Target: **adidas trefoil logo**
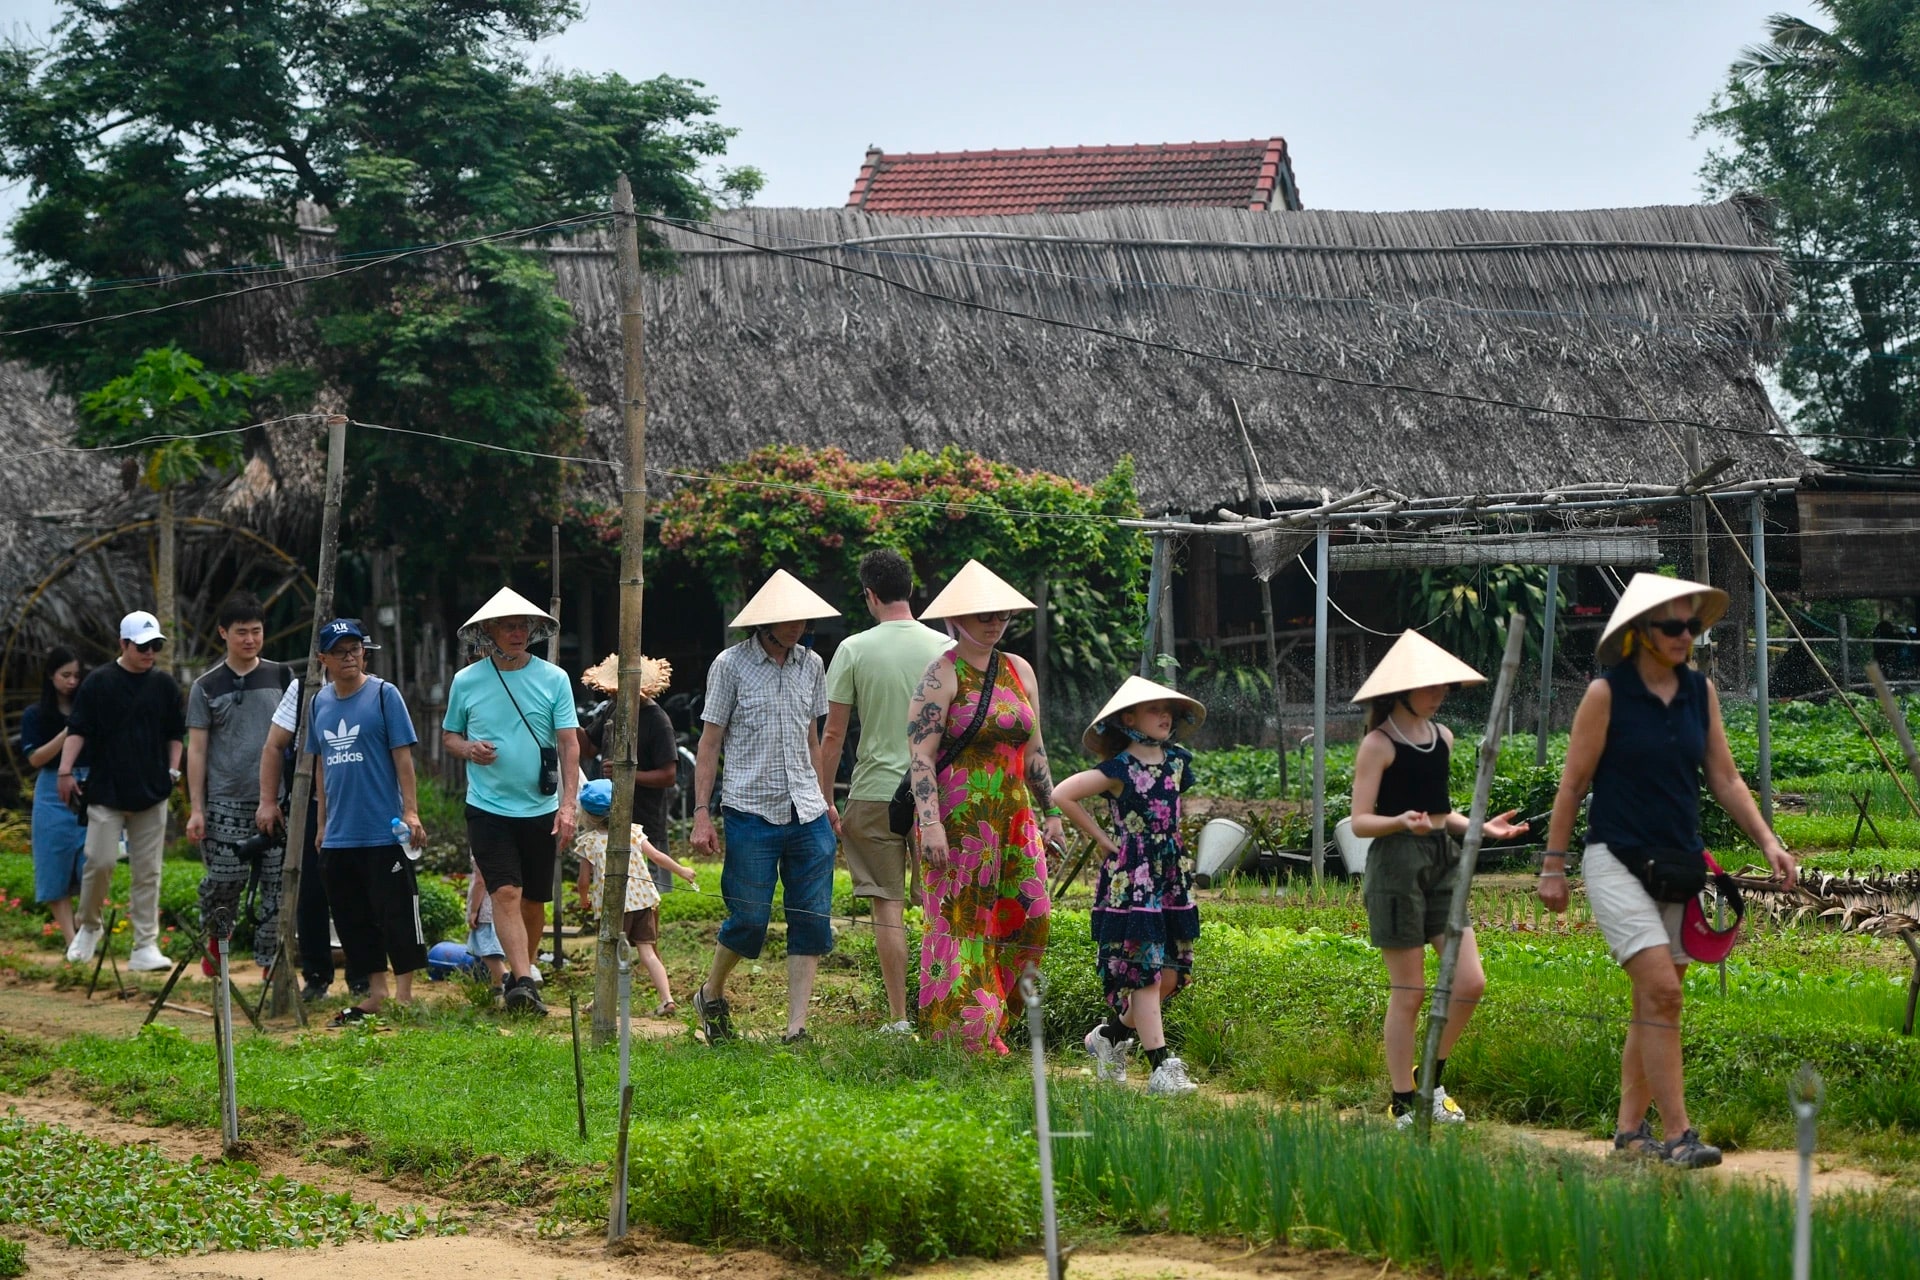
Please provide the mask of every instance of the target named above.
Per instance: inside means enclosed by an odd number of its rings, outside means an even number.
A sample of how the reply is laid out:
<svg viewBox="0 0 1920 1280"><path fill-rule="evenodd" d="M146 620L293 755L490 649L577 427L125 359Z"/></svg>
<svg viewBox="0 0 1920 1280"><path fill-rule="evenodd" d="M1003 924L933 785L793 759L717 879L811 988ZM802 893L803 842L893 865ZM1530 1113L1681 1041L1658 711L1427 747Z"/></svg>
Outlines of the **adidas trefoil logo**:
<svg viewBox="0 0 1920 1280"><path fill-rule="evenodd" d="M331 752L325 759L325 765L330 766L363 762L365 754L354 749L360 732L358 724L349 728L343 716L335 729L322 728L321 732Z"/></svg>

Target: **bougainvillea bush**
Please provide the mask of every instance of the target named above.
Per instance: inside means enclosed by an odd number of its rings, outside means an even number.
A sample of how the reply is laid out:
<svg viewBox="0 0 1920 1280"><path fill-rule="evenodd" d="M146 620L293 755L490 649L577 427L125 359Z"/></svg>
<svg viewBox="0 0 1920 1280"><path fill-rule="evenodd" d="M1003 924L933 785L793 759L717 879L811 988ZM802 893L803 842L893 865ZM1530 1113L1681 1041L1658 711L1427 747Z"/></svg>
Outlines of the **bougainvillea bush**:
<svg viewBox="0 0 1920 1280"><path fill-rule="evenodd" d="M1144 607L1141 593L1148 547L1142 534L1119 527L1114 518L1139 516L1131 460L1123 459L1110 474L1091 485L1045 472L1023 471L952 446L937 453L909 450L897 460L858 461L837 450L771 445L684 488L663 504L658 554L678 557L707 579L720 599L741 600L770 572L781 567L814 584L854 584L859 557L878 547L892 546L909 556L922 590L933 591L972 557L1030 593L1043 575L1048 581L1050 667L1058 674L1103 683L1120 669L1138 642Z"/></svg>

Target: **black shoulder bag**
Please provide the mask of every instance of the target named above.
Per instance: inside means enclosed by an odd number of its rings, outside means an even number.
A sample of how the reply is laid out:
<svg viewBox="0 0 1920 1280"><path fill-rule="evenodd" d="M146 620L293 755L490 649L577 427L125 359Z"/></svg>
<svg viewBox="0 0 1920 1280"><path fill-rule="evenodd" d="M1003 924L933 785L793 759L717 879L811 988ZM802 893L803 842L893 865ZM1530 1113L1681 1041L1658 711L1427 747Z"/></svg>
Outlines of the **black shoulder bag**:
<svg viewBox="0 0 1920 1280"><path fill-rule="evenodd" d="M551 747L543 745L524 714L498 666L491 658L487 659L527 730L534 740L539 751L540 764L538 780L538 787L540 795L555 795L559 788L559 758L557 746Z"/></svg>
<svg viewBox="0 0 1920 1280"><path fill-rule="evenodd" d="M994 694L1001 658L998 649L992 651L986 674L981 697L972 720L950 751L942 752L935 767L935 774L951 765L972 741L983 723ZM915 826L915 806L910 792L911 763L908 772L902 779L888 803L888 819L890 831L903 836Z"/></svg>

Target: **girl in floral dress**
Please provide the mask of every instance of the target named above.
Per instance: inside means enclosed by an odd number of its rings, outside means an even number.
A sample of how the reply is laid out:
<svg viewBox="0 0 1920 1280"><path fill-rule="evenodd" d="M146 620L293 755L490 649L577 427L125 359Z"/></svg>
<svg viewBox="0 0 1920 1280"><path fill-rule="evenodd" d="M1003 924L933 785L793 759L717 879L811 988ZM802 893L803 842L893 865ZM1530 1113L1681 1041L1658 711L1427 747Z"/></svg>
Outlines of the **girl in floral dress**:
<svg viewBox="0 0 1920 1280"><path fill-rule="evenodd" d="M1161 1006L1191 980L1193 944L1200 925L1192 894L1192 862L1180 838L1180 795L1191 785L1191 753L1171 743L1177 721L1197 726L1206 714L1201 703L1143 678L1130 677L1083 735L1083 746L1103 764L1065 779L1054 791L1054 799L1074 825L1094 840L1104 854L1090 918L1109 1018L1088 1033L1083 1043L1096 1060L1099 1080L1125 1081L1127 1048L1137 1040L1152 1067L1146 1091L1154 1096L1179 1096L1196 1091L1183 1063L1166 1045ZM1101 793L1108 797L1114 835L1088 815L1081 802Z"/></svg>
<svg viewBox="0 0 1920 1280"><path fill-rule="evenodd" d="M932 1040L956 1038L971 1052L1008 1052L1000 1033L1026 963L1041 963L1050 919L1045 842L1056 847L1062 831L1042 737L1032 669L1025 659L995 650L1014 611L1035 606L976 561L970 561L921 616L945 621L957 644L929 667L909 711L910 790L915 806L926 924L920 954L918 1007L921 1030ZM978 711L992 671L992 694L978 729L952 760Z"/></svg>

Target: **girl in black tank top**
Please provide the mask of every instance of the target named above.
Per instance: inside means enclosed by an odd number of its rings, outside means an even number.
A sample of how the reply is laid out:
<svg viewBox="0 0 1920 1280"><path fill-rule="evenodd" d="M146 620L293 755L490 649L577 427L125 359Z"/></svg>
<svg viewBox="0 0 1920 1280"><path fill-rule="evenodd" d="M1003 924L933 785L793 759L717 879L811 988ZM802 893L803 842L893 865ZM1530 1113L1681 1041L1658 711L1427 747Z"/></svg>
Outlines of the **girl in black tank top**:
<svg viewBox="0 0 1920 1280"><path fill-rule="evenodd" d="M1484 678L1416 632L1407 631L1374 671L1354 700L1370 703L1369 726L1356 754L1350 825L1353 835L1372 840L1362 881L1369 920L1370 941L1381 950L1391 988L1383 1030L1391 1094L1390 1113L1402 1128L1414 1122L1416 1031L1425 995L1424 949L1442 940L1458 871L1455 839L1465 834L1469 820L1455 810L1448 790L1452 734L1433 718L1451 688ZM1433 1116L1436 1123L1463 1123L1465 1115L1442 1087L1445 1062L1484 992L1485 980L1471 928L1462 938L1447 1019L1435 1066ZM1527 831L1511 811L1485 820L1485 838L1503 840Z"/></svg>

